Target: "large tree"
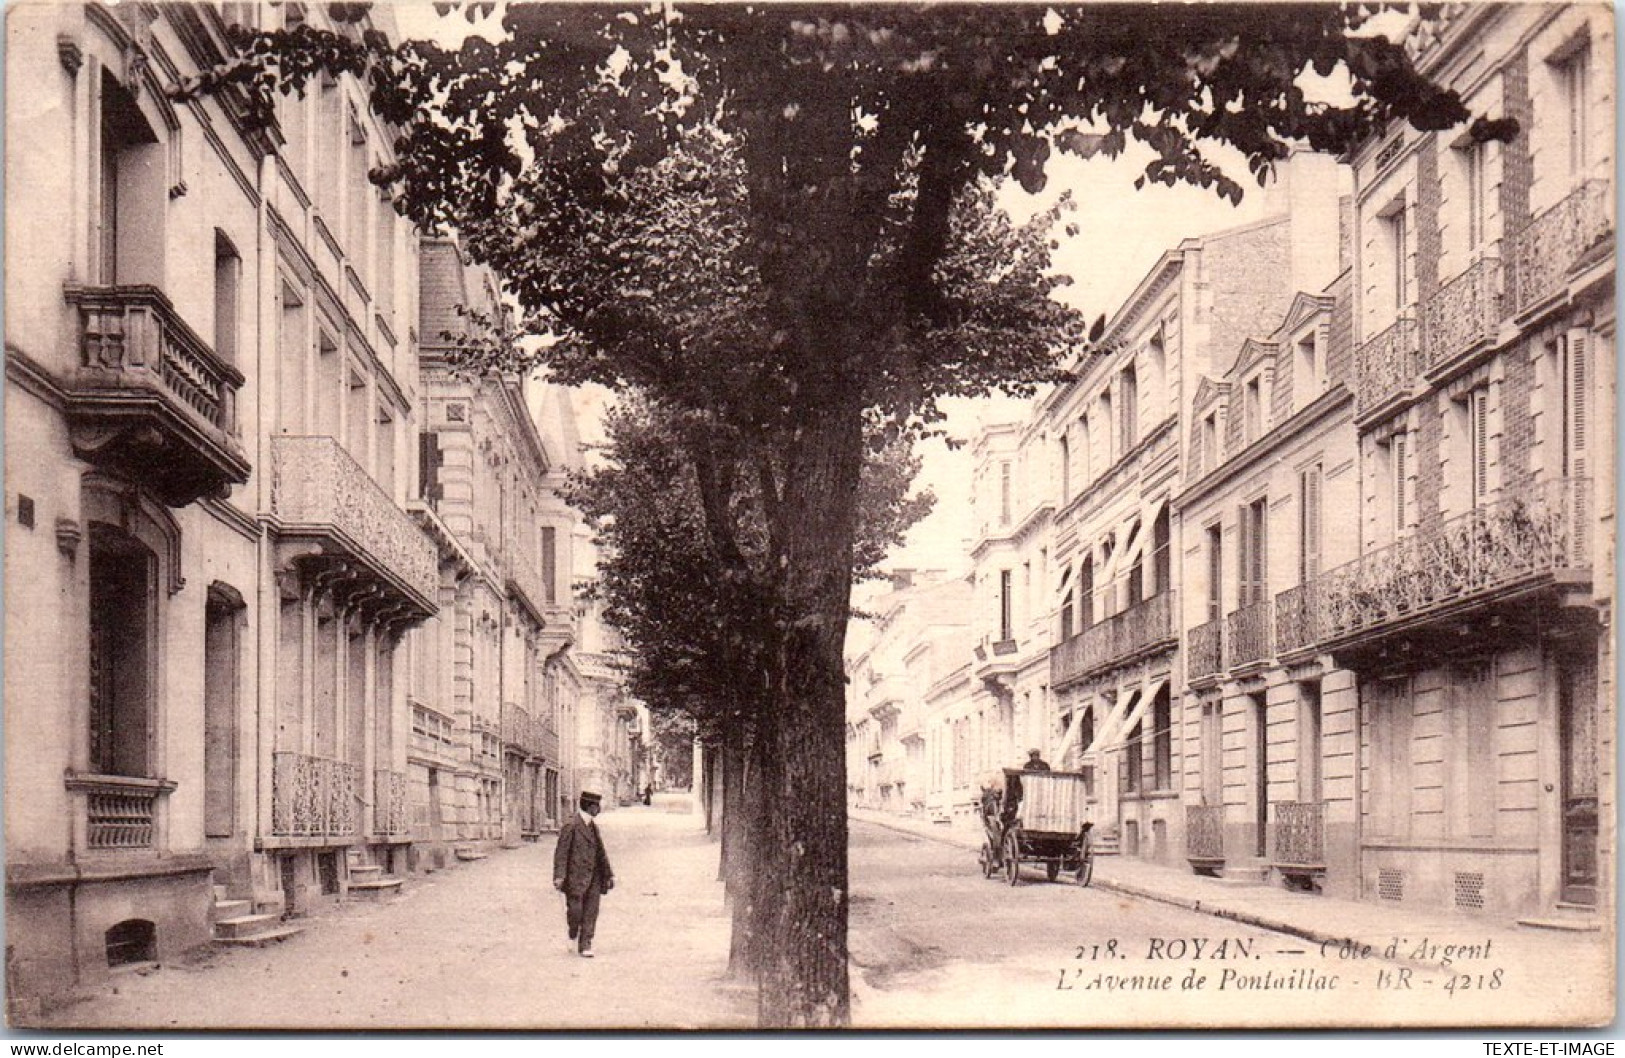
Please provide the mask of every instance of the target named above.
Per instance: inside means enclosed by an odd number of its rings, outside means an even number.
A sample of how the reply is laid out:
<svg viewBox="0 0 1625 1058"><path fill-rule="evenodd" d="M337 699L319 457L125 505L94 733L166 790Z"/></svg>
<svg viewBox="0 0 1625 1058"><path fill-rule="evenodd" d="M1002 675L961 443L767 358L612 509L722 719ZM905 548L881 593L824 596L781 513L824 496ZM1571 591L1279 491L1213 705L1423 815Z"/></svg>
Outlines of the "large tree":
<svg viewBox="0 0 1625 1058"><path fill-rule="evenodd" d="M390 172L400 208L424 225L454 225L521 303L562 339L540 354L559 380L638 386L672 408L702 413L745 440L737 470L760 482L775 570L766 590L777 618L763 641L763 699L754 736L773 748L763 782L774 803L769 839L785 851L761 996L765 1024L838 1025L848 1020L842 666L866 425L881 417L899 428L931 421L937 399L1043 377L1066 321L1030 296L1044 261L953 258L956 235L990 214L963 208L994 177L1040 189L1051 148L1119 153L1131 137L1153 150L1142 180L1192 182L1236 198L1242 186L1212 161L1215 146L1237 150L1260 179L1295 145L1340 152L1394 119L1435 130L1466 120L1460 100L1424 81L1401 46L1361 31L1377 7L1273 4L1035 5L510 5L500 43L472 37L454 53L419 43L393 47L376 34L324 34L308 26L242 41L249 60L223 77L297 87L318 68L354 71L371 82L373 106L402 130ZM670 211L691 208L713 217L711 236L698 246L673 223L663 262L648 257ZM703 126L717 129L718 164L737 166L738 180L711 181L712 161L673 165ZM1348 104L1316 103L1299 84L1306 72L1347 76ZM721 493L704 467L699 479L709 532ZM707 338L731 330L726 350ZM332 5L351 18L365 5Z"/></svg>

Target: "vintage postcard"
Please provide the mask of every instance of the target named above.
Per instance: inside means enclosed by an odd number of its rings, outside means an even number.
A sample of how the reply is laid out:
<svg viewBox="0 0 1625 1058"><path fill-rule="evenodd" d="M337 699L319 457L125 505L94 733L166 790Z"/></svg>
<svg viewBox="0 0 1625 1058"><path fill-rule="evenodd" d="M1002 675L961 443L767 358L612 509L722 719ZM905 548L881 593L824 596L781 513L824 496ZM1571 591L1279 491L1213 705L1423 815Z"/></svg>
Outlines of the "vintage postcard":
<svg viewBox="0 0 1625 1058"><path fill-rule="evenodd" d="M1597 1028L1615 1014L1615 22L1611 7L1581 3L1320 4L124 3L19 1L5 9L5 992L12 1031L1023 1029Z"/></svg>

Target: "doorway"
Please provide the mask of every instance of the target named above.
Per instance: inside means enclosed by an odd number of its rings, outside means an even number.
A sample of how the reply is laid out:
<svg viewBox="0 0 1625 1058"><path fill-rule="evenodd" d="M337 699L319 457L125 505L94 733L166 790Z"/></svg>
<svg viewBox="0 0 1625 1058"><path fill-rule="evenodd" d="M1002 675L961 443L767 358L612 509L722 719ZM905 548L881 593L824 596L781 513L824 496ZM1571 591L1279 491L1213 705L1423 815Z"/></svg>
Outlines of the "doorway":
<svg viewBox="0 0 1625 1058"><path fill-rule="evenodd" d="M1594 657L1572 655L1558 658L1558 694L1561 765L1562 856L1562 880L1560 898L1563 902L1589 906L1597 905L1598 786L1596 752L1596 678Z"/></svg>

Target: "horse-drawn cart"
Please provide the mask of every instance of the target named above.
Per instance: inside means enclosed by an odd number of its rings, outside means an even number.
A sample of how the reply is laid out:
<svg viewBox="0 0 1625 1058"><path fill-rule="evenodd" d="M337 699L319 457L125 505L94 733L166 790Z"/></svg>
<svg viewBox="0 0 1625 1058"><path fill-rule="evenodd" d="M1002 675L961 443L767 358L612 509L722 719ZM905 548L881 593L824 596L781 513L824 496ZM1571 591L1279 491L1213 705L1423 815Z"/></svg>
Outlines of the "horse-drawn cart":
<svg viewBox="0 0 1625 1058"><path fill-rule="evenodd" d="M1090 838L1093 823L1086 820L1086 781L1082 772L1003 770L998 780L984 788L980 807L985 837L979 856L984 875L989 878L1002 871L1011 886L1018 882L1022 863L1043 863L1048 880L1054 882L1062 871L1074 874L1077 884L1087 886L1092 877L1093 859Z"/></svg>

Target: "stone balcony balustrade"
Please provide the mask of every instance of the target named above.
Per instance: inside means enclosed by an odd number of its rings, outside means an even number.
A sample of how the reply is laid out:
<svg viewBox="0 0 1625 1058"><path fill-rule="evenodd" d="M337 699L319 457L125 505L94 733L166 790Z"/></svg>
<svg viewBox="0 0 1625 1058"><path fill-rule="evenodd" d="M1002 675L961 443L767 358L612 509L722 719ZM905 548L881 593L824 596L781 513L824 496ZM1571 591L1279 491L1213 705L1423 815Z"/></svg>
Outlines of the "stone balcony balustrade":
<svg viewBox="0 0 1625 1058"><path fill-rule="evenodd" d="M436 613L439 579L436 546L407 512L403 511L332 436L281 436L272 438L273 467L272 504L280 563L321 579L385 621L408 623Z"/></svg>
<svg viewBox="0 0 1625 1058"><path fill-rule="evenodd" d="M247 482L250 466L239 439L235 403L244 375L217 355L181 318L165 294L153 286L90 287L68 286L65 299L77 308L79 362L64 384L67 419L75 452L91 463L113 469L149 486L170 506L183 506L205 496L223 497L232 485Z"/></svg>

